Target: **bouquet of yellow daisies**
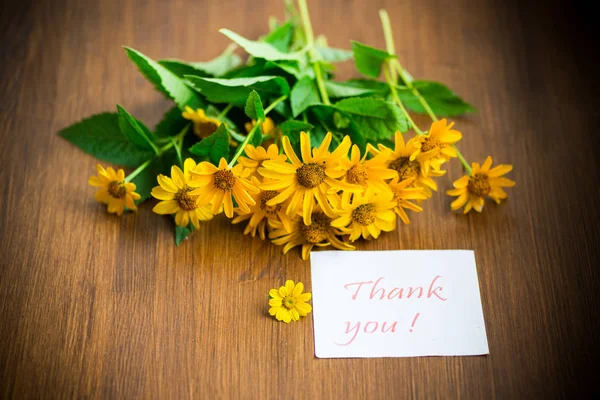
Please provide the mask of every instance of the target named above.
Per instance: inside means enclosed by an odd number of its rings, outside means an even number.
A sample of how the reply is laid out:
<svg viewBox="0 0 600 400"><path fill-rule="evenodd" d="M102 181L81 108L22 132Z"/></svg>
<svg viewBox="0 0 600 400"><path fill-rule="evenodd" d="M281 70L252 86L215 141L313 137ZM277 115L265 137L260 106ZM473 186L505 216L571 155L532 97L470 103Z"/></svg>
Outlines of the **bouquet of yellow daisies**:
<svg viewBox="0 0 600 400"><path fill-rule="evenodd" d="M284 254L298 245L305 260L314 246L351 250L356 239L377 239L381 233L393 231L399 222L409 224L409 212L419 212L438 187L436 179L444 175L444 164L456 158L462 163L466 174L454 183L452 209L482 211L485 197L499 203L508 196L502 188L515 186L505 175L513 168L509 165L492 166L492 159L469 165L457 146L463 136L448 119L475 109L442 83L414 79L402 66L395 52L390 20L384 9L380 15L387 46L385 50L352 41L351 51L328 47L325 37L314 37L305 0L286 1L287 20L281 23L271 18L269 32L258 40L247 39L225 28L219 31L234 42L218 58L202 63L169 59L156 61L134 49L125 48L127 55L156 89L176 104L152 130L119 105L116 112L92 116L59 132L62 137L105 162L133 169L127 176L123 170L97 165L97 174L88 180L97 190L95 199L107 205L108 212L121 216L125 210L137 211L137 204L153 197L158 200L153 212L174 217L177 244L217 214L223 213L235 223L246 223L245 233L282 246ZM363 79L334 81L335 63L352 60ZM412 120L410 112L427 114L433 122L424 131ZM249 55L245 61L236 53L240 47Z"/></svg>

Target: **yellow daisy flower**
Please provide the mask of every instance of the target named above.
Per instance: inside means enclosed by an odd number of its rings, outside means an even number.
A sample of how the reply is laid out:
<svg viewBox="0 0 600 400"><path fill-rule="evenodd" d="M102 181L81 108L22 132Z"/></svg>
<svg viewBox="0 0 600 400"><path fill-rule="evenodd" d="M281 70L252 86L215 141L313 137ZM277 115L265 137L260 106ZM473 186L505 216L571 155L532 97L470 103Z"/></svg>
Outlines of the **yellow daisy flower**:
<svg viewBox="0 0 600 400"><path fill-rule="evenodd" d="M342 250L354 250L355 247L340 240L337 236L342 235L341 231L331 226L332 218L329 217L318 208L312 212L310 224L306 224L302 218L296 217L292 222L290 230L286 229L281 222L274 222L272 225L273 229L269 235L275 245L284 245L283 250L283 254L285 254L294 247L302 245L301 255L303 260L307 260L311 251L314 246L323 247L331 245L336 248Z"/></svg>
<svg viewBox="0 0 600 400"><path fill-rule="evenodd" d="M285 154L279 154L279 149L276 144L272 144L266 149L261 146L255 147L251 145L248 145L243 149L247 157L241 155L238 159L238 163L244 166L244 173L246 177L255 175L258 168L262 166L263 161L270 160L285 162L287 158Z"/></svg>
<svg viewBox="0 0 600 400"><path fill-rule="evenodd" d="M261 128L263 135L267 135L273 132L275 128L275 125L273 121L270 117L266 117L264 122L261 123ZM249 122L245 123L245 128L248 133L250 132L256 123L256 120L252 120L252 122Z"/></svg>
<svg viewBox="0 0 600 400"><path fill-rule="evenodd" d="M310 140L306 132L301 132L300 142L302 161L296 155L287 137L282 138L283 147L289 162L271 160L263 162L263 167L257 170L261 175L272 180L261 185L262 190L283 190L280 194L267 202L270 206L280 203L291 197L286 211L289 216L295 216L301 209L305 225L310 225L312 213L315 206L315 199L325 213L331 217L335 216L326 196L329 189L336 183L335 179L343 176L344 171L339 164L341 157L346 155L351 145L350 139L346 136L336 150L331 153L328 150L332 137L331 133L327 133L319 148L314 148L311 156Z"/></svg>
<svg viewBox="0 0 600 400"><path fill-rule="evenodd" d="M394 200L394 195L391 191L383 192L377 192L370 187L364 194L354 194L352 201L346 208L336 210L340 216L331 223L332 226L339 228L344 233L350 234L349 240L352 242L361 237L366 239L372 237L376 239L380 234L382 230L387 232L395 230L396 225L396 217L394 210L397 204Z"/></svg>
<svg viewBox="0 0 600 400"><path fill-rule="evenodd" d="M244 232L244 234L249 234L254 238L257 232L262 240L266 240L266 228L268 223L280 222L287 231L291 232L291 221L285 212L284 208L284 203L277 204L273 206L268 206L267 202L280 193L278 191L268 190L251 195L256 204L250 207L248 212L244 211L239 208L234 209L237 215L231 223L236 224L243 221L249 220ZM255 177L251 177L251 184L256 187L260 185L259 180Z"/></svg>
<svg viewBox="0 0 600 400"><path fill-rule="evenodd" d="M390 189L385 181L397 177L397 172L387 167L391 151L388 150L380 152L373 158L366 160L367 153L361 158L360 151L357 145L352 145L350 158L344 157L341 160L341 166L345 171L345 175L337 183L336 189L342 189L342 207L348 204L352 193L357 192L361 193L371 186L381 191L389 191Z"/></svg>
<svg viewBox="0 0 600 400"><path fill-rule="evenodd" d="M440 171L428 168L427 161L433 154L422 153L421 149L422 143L418 137L413 137L405 144L403 136L400 132L395 132L395 148L391 155L388 168L395 170L398 174L400 181L413 178L412 186L422 186L437 191L437 183L430 177L436 177L444 175L445 171ZM379 151L370 146L369 150L372 154L376 155L383 151L389 151L389 149L383 145L379 144ZM431 190L425 190L429 198L431 194Z"/></svg>
<svg viewBox="0 0 600 400"><path fill-rule="evenodd" d="M88 181L90 185L98 188L94 196L97 201L107 205L107 209L109 213L115 213L120 217L123 213L125 207L134 211L137 210L134 200L139 200L141 196L135 192L136 188L136 184L129 182L125 182L125 176L124 171L120 168L116 173L112 167L105 169L99 164L96 166L98 175L90 177Z"/></svg>
<svg viewBox="0 0 600 400"><path fill-rule="evenodd" d="M487 196L499 204L502 200L507 198L507 193L501 188L515 186L515 182L502 176L512 170L512 165L502 164L490 169L492 162L491 156L488 156L482 166L477 163L472 163L472 172L471 176L466 175L454 182L455 189L449 190L446 193L451 196L459 196L456 200L451 203L452 210L457 210L464 206L464 214L468 213L472 208L481 213L484 203L484 198Z"/></svg>
<svg viewBox="0 0 600 400"><path fill-rule="evenodd" d="M193 193L194 188L191 182L191 171L196 168L196 164L193 159L189 158L184 161L184 172L177 166L172 166L171 171L171 178L160 174L157 178L159 185L153 188L151 192L152 196L161 201L152 210L158 214L175 214L175 219L176 225L184 227L189 225L190 220L196 229L199 229L199 221L207 221L213 218L209 205L203 202L201 198Z"/></svg>
<svg viewBox="0 0 600 400"><path fill-rule="evenodd" d="M233 206L232 195L241 211L250 212L248 205L256 205L255 201L248 193L257 194L260 190L242 177L243 173L243 166L237 163L233 168L229 168L226 159L221 157L218 168L209 162L203 162L197 165L191 172L193 185L198 188L191 192L192 195L198 195L212 205L212 214L218 214L223 206L225 213L228 218L233 218Z"/></svg>
<svg viewBox="0 0 600 400"><path fill-rule="evenodd" d="M409 224L410 221L405 209L408 209L417 212L423 211L423 208L418 205L411 202L408 200L424 200L428 198L424 187L409 187L413 180L413 177L400 182L397 176L388 184L394 194L394 200L398 203L394 209L396 213L405 224Z"/></svg>
<svg viewBox="0 0 600 400"><path fill-rule="evenodd" d="M312 311L312 307L307 303L311 298L311 293L302 293L304 289L304 285L300 282L296 284L291 280L287 280L285 286L281 286L278 290L273 288L269 292L269 314L275 317L278 321L282 321L286 323L293 321L298 321L301 317L305 317L308 313Z"/></svg>
<svg viewBox="0 0 600 400"><path fill-rule="evenodd" d="M193 128L195 135L201 138L205 138L209 136L215 132L221 124L222 122L217 119L212 117L208 117L203 109L194 110L187 105L182 113L182 117L193 122Z"/></svg>
<svg viewBox="0 0 600 400"><path fill-rule="evenodd" d="M462 139L462 133L457 130L452 129L454 123L447 124L446 118L438 121L433 122L427 134L419 137L421 144L421 152L428 154L425 165L426 173L429 167L439 170L442 164L452 158L457 157L457 152L453 145Z"/></svg>

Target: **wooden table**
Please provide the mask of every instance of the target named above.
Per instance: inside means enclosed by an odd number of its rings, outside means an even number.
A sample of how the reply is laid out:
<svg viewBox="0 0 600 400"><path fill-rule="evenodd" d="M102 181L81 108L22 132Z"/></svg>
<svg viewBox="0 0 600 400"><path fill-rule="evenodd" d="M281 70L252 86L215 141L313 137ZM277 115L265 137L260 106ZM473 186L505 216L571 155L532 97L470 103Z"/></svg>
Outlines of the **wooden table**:
<svg viewBox="0 0 600 400"><path fill-rule="evenodd" d="M2 11L2 43L0 119L0 397L211 398L545 398L585 392L590 387L599 332L596 307L599 209L598 167L593 146L599 125L592 125L593 67L582 57L586 38L569 36L573 19L551 4L542 9L493 1L334 1L310 1L314 29L328 36L330 45L349 48L349 38L383 48L377 8L387 8L392 18L399 55L414 76L444 81L478 108L478 114L456 120L465 137L461 147L468 160L482 160L491 153L498 162L513 163L516 184L505 206L487 205L483 214L455 215L449 211L450 198L442 194L461 173L458 162L452 163L448 177L440 180L441 189L412 222L374 242L360 244L359 249L475 249L491 356L390 359L315 359L311 318L287 326L267 317L266 293L289 278L304 281L310 289L310 264L301 260L296 251L284 257L279 247L242 235L243 227L231 226L225 218L215 218L180 247L174 246L171 219L152 214L153 201L121 219L110 215L95 200L86 179L93 174L96 161L56 135L57 131L90 114L114 110L118 102L152 127L169 107L128 60L120 45L128 45L154 57L206 60L216 56L229 40L216 31L224 26L252 38L266 31L268 15L284 16L280 1L106 1L44 0L34 3L18 2ZM340 68L340 78L356 76L351 63Z"/></svg>

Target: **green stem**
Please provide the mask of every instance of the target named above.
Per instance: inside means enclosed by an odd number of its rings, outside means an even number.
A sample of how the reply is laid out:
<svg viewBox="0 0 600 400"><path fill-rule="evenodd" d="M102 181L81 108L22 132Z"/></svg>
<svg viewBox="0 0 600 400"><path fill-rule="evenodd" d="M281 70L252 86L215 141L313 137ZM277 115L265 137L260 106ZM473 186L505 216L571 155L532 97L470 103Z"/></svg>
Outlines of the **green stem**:
<svg viewBox="0 0 600 400"><path fill-rule="evenodd" d="M473 172L471 167L463 156L455 145L453 145L454 149L458 152L457 153L458 158L463 166L463 167L470 177L471 174L472 176L472 172Z"/></svg>
<svg viewBox="0 0 600 400"><path fill-rule="evenodd" d="M130 182L146 168L154 159L154 158L148 160L142 164L130 174L125 178L125 182Z"/></svg>
<svg viewBox="0 0 600 400"><path fill-rule="evenodd" d="M421 135L425 134L417 125L413 120L398 96L395 86L388 70L389 64L384 69L384 73L393 98L395 102L403 112L410 124L417 134Z"/></svg>
<svg viewBox="0 0 600 400"><path fill-rule="evenodd" d="M217 117L217 119L222 120L220 119L224 118L231 109L233 106L233 104L228 104L219 114Z"/></svg>
<svg viewBox="0 0 600 400"><path fill-rule="evenodd" d="M330 105L331 103L329 99L327 91L325 87L325 83L322 74L320 61L313 62L313 67L319 92L323 103L326 105Z"/></svg>
<svg viewBox="0 0 600 400"><path fill-rule="evenodd" d="M388 13L385 9L379 10L380 19L382 23L383 30L386 44L386 49L388 53L395 56L395 46L392 33L391 25ZM390 68L391 78L392 82L397 83L397 72L395 68Z"/></svg>
<svg viewBox="0 0 600 400"><path fill-rule="evenodd" d="M260 125L260 121L257 121L242 143L238 148L234 156L227 167L232 168L235 164L240 155L243 153L244 149L248 144L253 136Z"/></svg>
<svg viewBox="0 0 600 400"><path fill-rule="evenodd" d="M283 95L275 100L266 108L264 110L265 115L266 115L271 111L281 102L287 99L288 97L288 95Z"/></svg>
<svg viewBox="0 0 600 400"><path fill-rule="evenodd" d="M390 81L397 83L395 79L397 73L404 83L412 92L417 98L429 116L434 121L438 121L437 117L426 100L414 86L411 79L408 78L403 67L398 58L396 58L387 63L392 75L387 71L385 71L387 80L394 99L405 114L416 132L422 135L424 133L417 128L413 121L408 115L397 94L395 86L390 83ZM382 24L388 53L395 55L395 49L389 16L385 10L380 10L379 14ZM456 145L452 145L455 150L460 161L468 175L472 175L472 168L458 149Z"/></svg>
<svg viewBox="0 0 600 400"><path fill-rule="evenodd" d="M156 157L150 159L146 161L137 168L125 178L125 182L130 182L136 177L145 169L147 168L150 163L170 149L176 145L181 146L183 139L189 128L191 124L188 124L179 134L174 137L169 137L170 142L156 151Z"/></svg>
<svg viewBox="0 0 600 400"><path fill-rule="evenodd" d="M234 166L237 160L244 150L254 135L256 131L263 121L258 120L254 125L250 132L247 135L245 139L238 148L234 156L228 165L230 169ZM267 116L269 112L273 110L279 103L287 99L288 97L287 95L283 95L272 102L264 111L265 116Z"/></svg>
<svg viewBox="0 0 600 400"><path fill-rule="evenodd" d="M331 104L325 87L322 70L321 69L321 64L318 58L318 55L314 46L314 35L306 1L307 0L298 0L298 2L302 23L306 38L307 46L309 49L309 53L321 99L324 104L329 105Z"/></svg>

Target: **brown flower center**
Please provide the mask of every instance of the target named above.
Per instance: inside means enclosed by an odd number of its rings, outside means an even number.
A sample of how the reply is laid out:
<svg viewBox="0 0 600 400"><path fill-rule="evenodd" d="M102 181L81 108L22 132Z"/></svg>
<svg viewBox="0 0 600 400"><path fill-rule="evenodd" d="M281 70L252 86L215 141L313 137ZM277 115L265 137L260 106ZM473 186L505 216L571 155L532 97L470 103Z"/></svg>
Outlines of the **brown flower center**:
<svg viewBox="0 0 600 400"><path fill-rule="evenodd" d="M312 244L316 244L325 241L327 238L330 227L331 219L321 212L312 213L311 220L312 221L310 225L306 225L302 222L300 222L300 230L302 234L306 241Z"/></svg>
<svg viewBox="0 0 600 400"><path fill-rule="evenodd" d="M307 163L301 167L296 170L297 177L299 184L307 188L313 188L317 186L322 183L325 178L325 166L317 163Z"/></svg>
<svg viewBox="0 0 600 400"><path fill-rule="evenodd" d="M201 122L195 122L194 125L194 132L198 137L202 138L206 138L215 133L219 126L214 123L215 122L209 121L205 121Z"/></svg>
<svg viewBox="0 0 600 400"><path fill-rule="evenodd" d="M236 178L230 170L219 170L213 175L214 181L214 187L220 190L225 191L231 191L236 182Z"/></svg>
<svg viewBox="0 0 600 400"><path fill-rule="evenodd" d="M348 170L346 174L346 178L348 183L355 184L364 185L368 179L368 175L366 169L359 165L357 165L352 167Z"/></svg>
<svg viewBox="0 0 600 400"><path fill-rule="evenodd" d="M364 226L367 226L375 222L376 214L375 204L364 204L357 207L352 213L352 220Z"/></svg>
<svg viewBox="0 0 600 400"><path fill-rule="evenodd" d="M127 191L123 183L124 182L115 181L111 181L108 185L108 194L112 197L116 199L120 199L124 198L127 192Z"/></svg>
<svg viewBox="0 0 600 400"><path fill-rule="evenodd" d="M409 157L401 157L391 162L388 167L398 172L400 181L410 178L417 178L417 177L421 170L419 162L415 160L411 161Z"/></svg>
<svg viewBox="0 0 600 400"><path fill-rule="evenodd" d="M197 206L198 195L192 196L187 193L194 190L186 186L179 190L175 195L175 199L181 209L188 211L195 210Z"/></svg>
<svg viewBox="0 0 600 400"><path fill-rule="evenodd" d="M471 177L468 184L468 191L474 195L480 197L487 196L491 190L491 186L490 185L488 175L479 173Z"/></svg>
<svg viewBox="0 0 600 400"><path fill-rule="evenodd" d="M273 190L268 190L260 192L260 198L259 203L260 209L268 213L269 214L273 214L280 211L282 204L277 204L273 206L266 205L267 202L277 196L280 192Z"/></svg>
<svg viewBox="0 0 600 400"><path fill-rule="evenodd" d="M439 140L431 138L427 138L425 139L424 139L421 146L421 150L422 152L426 152L431 150L440 148L441 144Z"/></svg>

